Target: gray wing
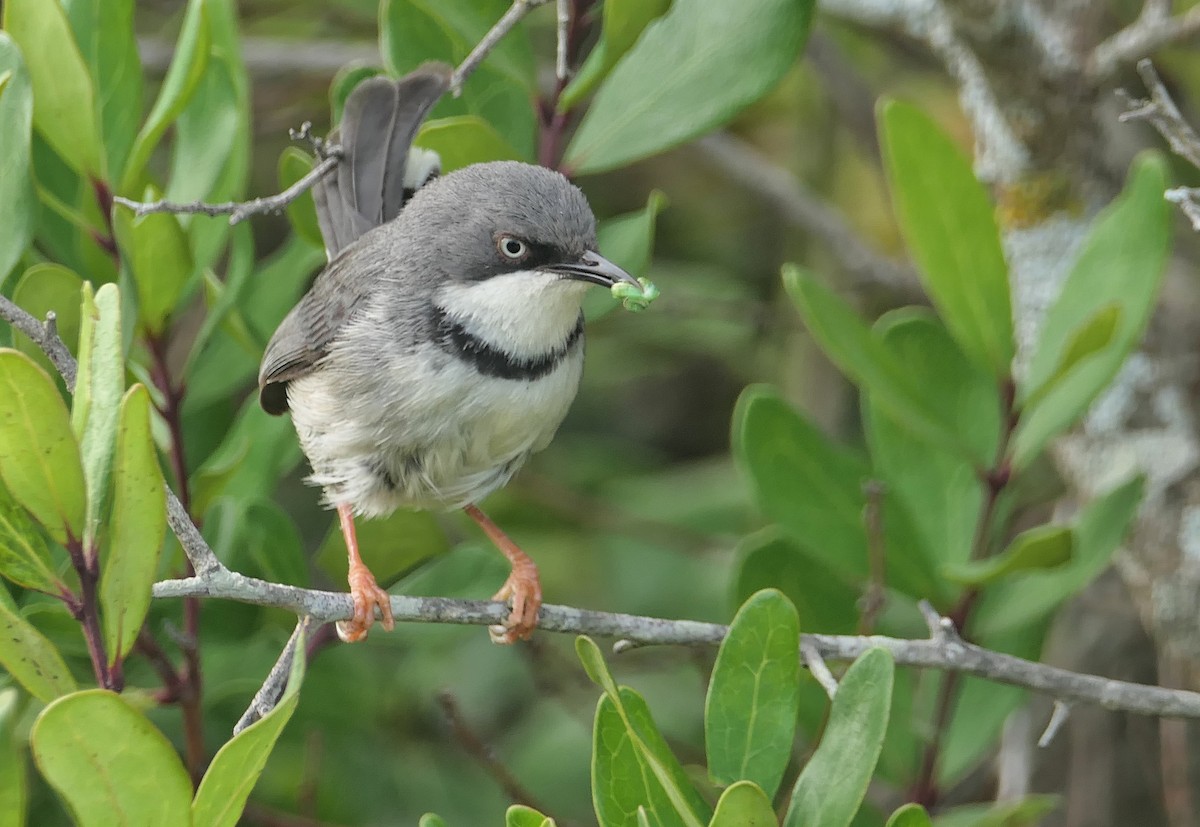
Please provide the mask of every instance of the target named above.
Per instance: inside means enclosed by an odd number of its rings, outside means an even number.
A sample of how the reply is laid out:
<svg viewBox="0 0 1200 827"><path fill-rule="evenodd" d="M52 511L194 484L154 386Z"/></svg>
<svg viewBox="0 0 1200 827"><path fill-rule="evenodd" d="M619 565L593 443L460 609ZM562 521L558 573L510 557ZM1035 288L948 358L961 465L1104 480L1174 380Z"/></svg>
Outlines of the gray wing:
<svg viewBox="0 0 1200 827"><path fill-rule="evenodd" d="M366 231L389 221L399 213L412 190L424 182L405 181L410 149L419 128L429 111L448 88L452 67L431 61L396 81L379 76L361 82L347 98L340 127L329 139L342 145L342 162L313 189L320 226L330 260Z"/></svg>
<svg viewBox="0 0 1200 827"><path fill-rule="evenodd" d="M284 319L266 346L259 372L260 403L267 413L277 416L288 411L287 386L290 381L311 373L326 354L337 334L358 309L364 306L379 272L370 264L377 259L372 256L358 254L364 249L360 245L347 251L332 262L318 276L312 288Z"/></svg>

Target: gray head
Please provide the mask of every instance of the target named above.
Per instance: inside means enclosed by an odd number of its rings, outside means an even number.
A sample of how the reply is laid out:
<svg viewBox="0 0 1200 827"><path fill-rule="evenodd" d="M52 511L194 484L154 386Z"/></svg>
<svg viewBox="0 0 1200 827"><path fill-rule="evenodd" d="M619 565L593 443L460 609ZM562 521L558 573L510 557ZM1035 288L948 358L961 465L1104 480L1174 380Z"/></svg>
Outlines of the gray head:
<svg viewBox="0 0 1200 827"><path fill-rule="evenodd" d="M582 192L558 172L520 162L502 161L472 165L434 180L418 190L396 220L379 231L400 239L421 239L427 267L438 271L439 281L478 282L517 272L538 272L561 279L589 282L609 287L617 281L637 281L596 252L595 218Z"/></svg>

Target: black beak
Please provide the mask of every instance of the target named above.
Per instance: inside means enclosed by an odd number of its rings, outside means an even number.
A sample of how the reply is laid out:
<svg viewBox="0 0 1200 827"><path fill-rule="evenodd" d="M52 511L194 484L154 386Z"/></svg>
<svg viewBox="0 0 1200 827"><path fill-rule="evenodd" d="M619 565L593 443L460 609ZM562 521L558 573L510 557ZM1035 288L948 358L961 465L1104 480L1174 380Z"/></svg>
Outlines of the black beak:
<svg viewBox="0 0 1200 827"><path fill-rule="evenodd" d="M616 283L625 282L642 288L638 281L620 267L593 251L587 251L578 262L559 263L542 266L543 270L559 274L568 278L584 281L610 288Z"/></svg>

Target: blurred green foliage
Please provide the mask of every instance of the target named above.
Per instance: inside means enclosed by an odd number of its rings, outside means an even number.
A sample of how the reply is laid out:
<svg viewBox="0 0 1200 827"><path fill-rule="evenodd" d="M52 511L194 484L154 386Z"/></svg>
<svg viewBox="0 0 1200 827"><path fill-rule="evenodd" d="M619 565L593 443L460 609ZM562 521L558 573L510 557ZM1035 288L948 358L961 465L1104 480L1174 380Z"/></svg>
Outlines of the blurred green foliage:
<svg viewBox="0 0 1200 827"><path fill-rule="evenodd" d="M234 201L300 179L314 164L306 152L255 139L255 119L335 121L349 89L376 70L398 75L427 60L461 61L507 7L505 0L344 0L309 16L276 1L190 0L183 6L127 0L5 0L0 54L0 291L40 319L50 310L81 368L73 396L23 335L1 329L0 418L0 764L0 825L141 823L214 825L287 823L289 813L323 824L550 824L497 782L496 762L560 825L800 825L929 825L924 808L894 804L953 788L978 767L1024 694L1010 686L894 667L885 651L869 650L844 672L833 704L796 658L799 631L923 636L917 600L929 600L978 644L1036 660L1055 610L1105 568L1141 501L1141 481L1126 481L1067 521L1045 524L1021 494L1048 442L1071 426L1110 382L1145 330L1170 247L1163 162L1143 157L1085 245L1018 382L1008 274L990 196L945 131L917 107L890 101L879 107L883 167L898 222L934 308L893 309L870 322L823 276L821 257L785 235L776 215L659 154L731 123L789 144L817 106L818 85L798 63L811 22L812 2L755 0L753 14L723 0L586 3L569 56L581 69L570 84L546 82L555 22L549 7L516 28L423 128L417 143L439 150L448 169L501 157L535 160L581 174L598 213L601 252L662 287L662 298L641 317L615 312L611 295L590 298L588 377L556 442L487 507L538 562L552 603L733 624L719 653L635 650L619 659L620 685L594 643L539 636L523 647L493 648L482 630L412 625L354 647L331 646L328 630L310 631L275 710L232 739L230 733L288 638L294 618L278 610L213 601L196 608L149 600L151 581L185 573L177 542L162 539L164 481L178 491L221 560L237 571L293 585L343 589L344 548L305 473L290 423L264 415L251 392L262 347L325 260L309 196L257 231L203 216L134 216L111 198ZM359 530L365 558L398 592L484 599L505 576L504 564L458 516L400 513ZM361 33L376 26L382 67L349 66L295 112L254 111L243 34ZM799 322L858 392L862 416L817 417L792 405L808 364L788 343ZM1031 824L1055 802L1038 796L997 808L967 806L937 813L937 825ZM882 186L841 135L831 140L828 189ZM173 56L161 79L143 71L134 33L177 32ZM864 205L877 237L896 243L891 218ZM440 690L452 697L450 720L436 709Z"/></svg>

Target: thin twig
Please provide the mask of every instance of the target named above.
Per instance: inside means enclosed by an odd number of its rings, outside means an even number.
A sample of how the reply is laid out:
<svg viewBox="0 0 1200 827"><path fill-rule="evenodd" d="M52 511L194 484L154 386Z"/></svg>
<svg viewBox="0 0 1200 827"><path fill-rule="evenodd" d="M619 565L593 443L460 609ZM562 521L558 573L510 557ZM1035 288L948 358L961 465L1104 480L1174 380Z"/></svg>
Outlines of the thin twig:
<svg viewBox="0 0 1200 827"><path fill-rule="evenodd" d="M138 217L151 213L200 214L211 216L230 215L229 224L235 225L254 215L266 213L278 213L310 189L323 177L335 168L340 160L340 149L336 152L327 147L331 154L295 183L282 192L272 196L254 199L246 202L227 202L212 204L198 201L187 203L170 202L163 199L151 202L139 202L119 196L114 197L114 201L133 210Z"/></svg>
<svg viewBox="0 0 1200 827"><path fill-rule="evenodd" d="M834 698L838 689L837 681L817 649L808 639L801 642L800 650L803 661L813 676L825 691L830 700Z"/></svg>
<svg viewBox="0 0 1200 827"><path fill-rule="evenodd" d="M487 34L476 45L451 76L450 89L455 98L460 96L463 84L467 78L506 35L533 9L550 1L548 0L515 0Z"/></svg>
<svg viewBox="0 0 1200 827"><path fill-rule="evenodd" d="M556 53L556 79L561 83L565 83L568 78L569 69L568 62L568 40L571 23L571 0L556 0L556 20L557 24Z"/></svg>
<svg viewBox="0 0 1200 827"><path fill-rule="evenodd" d="M295 628L279 657L244 713L233 728L233 735L238 734L273 710L282 697L287 685L298 644L311 624L311 618L306 616L299 619Z"/></svg>
<svg viewBox="0 0 1200 827"><path fill-rule="evenodd" d="M1122 65L1144 58L1161 47L1190 39L1200 33L1200 6L1195 6L1179 16L1169 16L1169 5L1148 0L1136 21L1099 44L1094 50L1088 62L1087 73L1095 81L1106 79L1116 72Z"/></svg>
<svg viewBox="0 0 1200 827"><path fill-rule="evenodd" d="M883 481L871 479L862 484L865 501L863 518L868 550L868 581L859 602L860 612L858 634L871 634L879 617L886 605L886 539L883 524L883 498L886 490Z"/></svg>
<svg viewBox="0 0 1200 827"><path fill-rule="evenodd" d="M1044 731L1037 742L1038 748L1045 748L1049 746L1068 719L1071 710L1070 705L1061 700L1055 699L1051 716Z"/></svg>

